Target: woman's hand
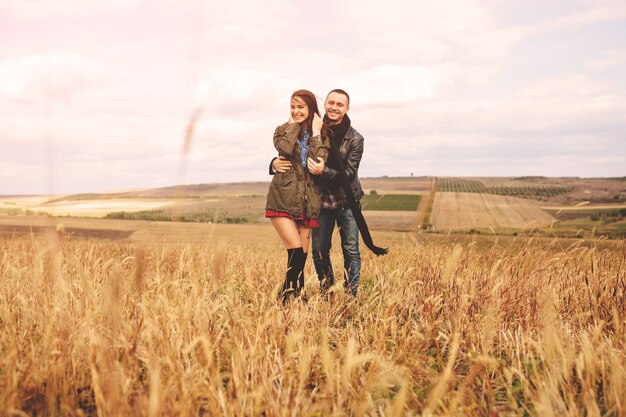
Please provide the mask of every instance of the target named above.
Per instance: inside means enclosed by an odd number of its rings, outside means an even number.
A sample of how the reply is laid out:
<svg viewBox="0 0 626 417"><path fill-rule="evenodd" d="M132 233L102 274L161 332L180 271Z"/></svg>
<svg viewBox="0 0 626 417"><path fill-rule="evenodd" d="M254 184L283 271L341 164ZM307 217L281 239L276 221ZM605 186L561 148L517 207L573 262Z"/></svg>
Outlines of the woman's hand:
<svg viewBox="0 0 626 417"><path fill-rule="evenodd" d="M323 120L316 114L315 113L312 122L313 137L314 136L320 135L321 129L323 124Z"/></svg>
<svg viewBox="0 0 626 417"><path fill-rule="evenodd" d="M315 175L319 175L323 172L325 164L324 160L323 159L319 157L317 158L318 162L315 162L311 157L307 157L307 166L310 173Z"/></svg>
<svg viewBox="0 0 626 417"><path fill-rule="evenodd" d="M290 116L288 120L288 123L291 124L295 123L295 119L294 121L293 116Z"/></svg>

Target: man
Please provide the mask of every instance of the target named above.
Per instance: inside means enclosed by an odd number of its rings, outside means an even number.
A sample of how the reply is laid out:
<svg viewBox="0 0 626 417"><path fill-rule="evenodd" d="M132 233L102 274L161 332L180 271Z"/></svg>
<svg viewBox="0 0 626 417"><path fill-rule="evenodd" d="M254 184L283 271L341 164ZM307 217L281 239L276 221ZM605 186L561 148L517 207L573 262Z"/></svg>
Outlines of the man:
<svg viewBox="0 0 626 417"><path fill-rule="evenodd" d="M358 176L358 170L363 151L364 138L352 127L348 115L350 100L349 95L341 89L334 89L327 95L324 106L326 113L323 120L329 126L329 137L339 150L342 164L330 158L325 166L309 158L307 164L310 172L321 176L323 185L322 194L322 206L318 220L320 227L312 230L312 247L314 263L322 292L326 292L335 282L330 256L332 237L335 224L339 227L344 263L344 287L356 296L360 277L361 261L359 246L359 229L349 204L348 197L341 184L340 164L344 169L354 198L358 201L364 195ZM290 162L279 157L272 160L270 173L283 172L291 167Z"/></svg>

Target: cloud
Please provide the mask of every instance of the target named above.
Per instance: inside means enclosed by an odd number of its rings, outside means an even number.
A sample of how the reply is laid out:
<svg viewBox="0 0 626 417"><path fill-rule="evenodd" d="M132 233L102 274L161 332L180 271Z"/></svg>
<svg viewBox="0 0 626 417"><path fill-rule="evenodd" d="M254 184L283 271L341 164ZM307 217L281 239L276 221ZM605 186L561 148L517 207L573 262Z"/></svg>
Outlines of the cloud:
<svg viewBox="0 0 626 417"><path fill-rule="evenodd" d="M269 158L275 153L271 138L275 126L287 119L291 91L307 87L322 99L331 88L344 88L352 95L351 118L366 140L363 175L406 174L418 166L434 170L425 173L441 175L492 169L494 175L526 170L531 163L550 160L535 157L541 152L555 159L566 152L577 163L594 173L596 165L582 161L587 153L597 159L623 148L626 91L615 75L625 64L623 43L590 34L589 25L623 19L624 1L556 0L555 4L532 0L529 12L520 17L505 14L522 11L527 3L512 4L499 0L445 0L438 2L400 0L373 2L320 0L315 6L305 2L239 0L231 2L148 0L82 2L77 0L2 2L0 32L9 40L0 46L0 148L8 149L3 158L28 167L45 162L44 136L47 132L54 139L57 171L67 186L89 191L89 183L71 176L92 164L111 172L99 182L116 189L128 186L168 185L176 181L186 124L193 109L203 109L188 156L189 181L202 182L264 179ZM556 68L539 59L558 43L586 37L580 55L560 57ZM46 100L52 111L32 104ZM612 170L620 171L614 159L608 159Z"/></svg>
<svg viewBox="0 0 626 417"><path fill-rule="evenodd" d="M375 107L394 107L401 106L421 100L435 97L438 89L451 81L444 75L447 71L444 67L438 70L417 66L379 65L356 73L344 82L347 89L360 108Z"/></svg>
<svg viewBox="0 0 626 417"><path fill-rule="evenodd" d="M550 28L574 28L600 22L620 20L626 17L626 3L621 0L586 0L582 3L588 4L584 11L555 19L554 19L546 25Z"/></svg>
<svg viewBox="0 0 626 417"><path fill-rule="evenodd" d="M601 94L610 92L610 86L605 82L596 80L586 75L578 73L571 73L567 74L559 74L555 76L534 80L529 83L520 91L516 93L516 96L523 99L550 99L554 98L565 99L571 99L575 98L582 99Z"/></svg>
<svg viewBox="0 0 626 417"><path fill-rule="evenodd" d="M368 47L391 47L393 52L398 48L411 48L415 39L424 39L439 40L444 44L453 39L457 39L468 33L487 28L493 26L491 9L482 2L477 0L445 0L437 2L402 0L393 0L385 2L370 2L364 3L358 0L346 0L334 6L345 26L353 28L366 41Z"/></svg>
<svg viewBox="0 0 626 417"><path fill-rule="evenodd" d="M448 168L469 166L469 159L482 157L509 158L517 162L508 166L511 173L523 165L523 161L549 155L555 157L566 154L581 158L589 155L598 156L626 152L623 138L626 128L622 115L626 113L626 95L613 93L611 84L597 81L582 74L571 73L534 80L512 94L501 97L441 100L416 103L399 108L360 109L358 102L353 103L353 125L366 137L366 153L370 153L367 172L373 173L372 164L390 175L391 169L409 166L411 160L444 159L448 161ZM594 165L585 163L579 166L590 170ZM614 165L601 171L608 172L620 165Z"/></svg>
<svg viewBox="0 0 626 417"><path fill-rule="evenodd" d="M585 68L592 70L602 70L614 67L620 65L626 65L626 46L622 46L620 47L614 48L602 51L594 58L586 63Z"/></svg>
<svg viewBox="0 0 626 417"><path fill-rule="evenodd" d="M77 0L56 0L52 1L44 0L7 0L0 3L0 14L4 14L18 18L25 19L43 19L45 20L56 17L71 17L85 15L94 15L109 11L114 11L130 7L137 4L140 0L91 0L87 1Z"/></svg>
<svg viewBox="0 0 626 417"><path fill-rule="evenodd" d="M17 101L38 101L43 99L58 100L66 100L75 95L95 87L104 87L119 79L118 71L111 66L86 57L68 54L37 54L22 56L12 57L0 62L0 95Z"/></svg>
<svg viewBox="0 0 626 417"><path fill-rule="evenodd" d="M260 106L265 106L269 103L272 103L285 93L281 87L284 83L276 74L247 68L214 69L198 83L195 89L195 99L198 107L202 107L221 114L227 113L231 115L239 114L251 111L258 111Z"/></svg>

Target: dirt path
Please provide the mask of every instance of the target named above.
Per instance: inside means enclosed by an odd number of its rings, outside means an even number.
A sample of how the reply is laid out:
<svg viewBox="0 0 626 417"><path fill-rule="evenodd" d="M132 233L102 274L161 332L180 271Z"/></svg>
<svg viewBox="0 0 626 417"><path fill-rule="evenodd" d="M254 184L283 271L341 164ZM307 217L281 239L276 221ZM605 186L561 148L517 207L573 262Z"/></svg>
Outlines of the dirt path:
<svg viewBox="0 0 626 417"><path fill-rule="evenodd" d="M416 231L421 228L428 209L429 204L433 197L433 195L436 191L434 186L435 184L435 179L431 179L431 187L429 191L423 193L419 204L416 210L416 215L411 227L412 231Z"/></svg>

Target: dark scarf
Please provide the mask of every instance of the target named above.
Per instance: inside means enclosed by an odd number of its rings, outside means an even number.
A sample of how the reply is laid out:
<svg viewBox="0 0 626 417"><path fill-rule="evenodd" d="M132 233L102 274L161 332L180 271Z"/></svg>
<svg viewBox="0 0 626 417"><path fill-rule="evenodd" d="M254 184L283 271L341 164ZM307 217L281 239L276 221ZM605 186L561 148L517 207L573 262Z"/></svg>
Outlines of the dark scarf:
<svg viewBox="0 0 626 417"><path fill-rule="evenodd" d="M344 168L339 148L351 124L350 119L346 113L340 123L336 125L327 125L331 122L326 114L323 119L327 128L327 134L330 140L331 145L329 162L328 166L338 171L339 180L339 184L346 194L347 200L365 244L372 252L378 256L383 255L388 253L388 249L375 246L364 218L362 214L360 204L356 199L349 179Z"/></svg>

